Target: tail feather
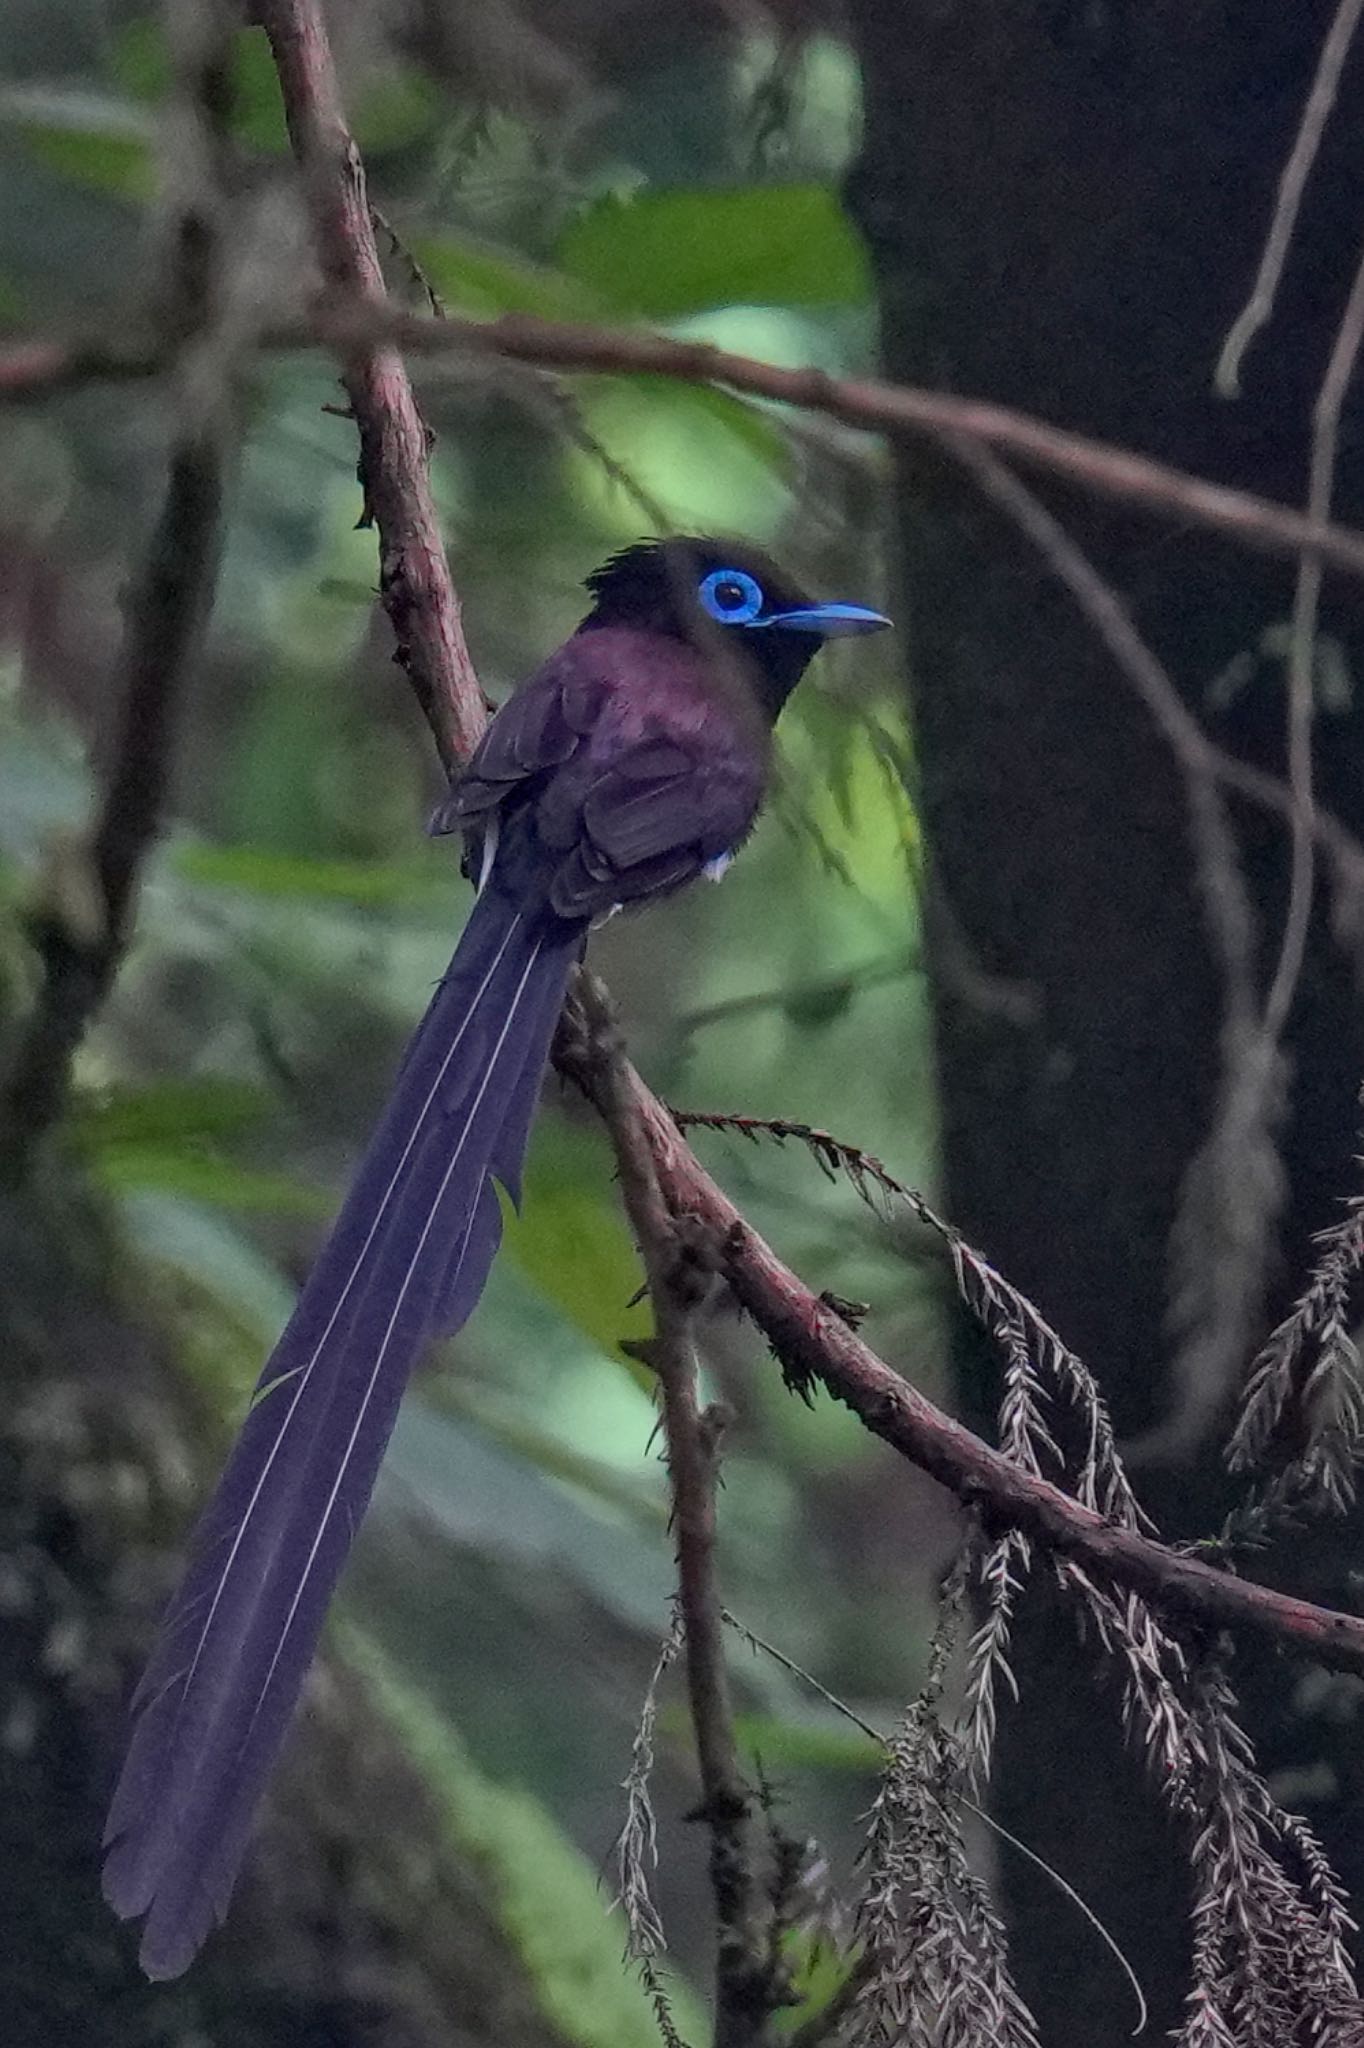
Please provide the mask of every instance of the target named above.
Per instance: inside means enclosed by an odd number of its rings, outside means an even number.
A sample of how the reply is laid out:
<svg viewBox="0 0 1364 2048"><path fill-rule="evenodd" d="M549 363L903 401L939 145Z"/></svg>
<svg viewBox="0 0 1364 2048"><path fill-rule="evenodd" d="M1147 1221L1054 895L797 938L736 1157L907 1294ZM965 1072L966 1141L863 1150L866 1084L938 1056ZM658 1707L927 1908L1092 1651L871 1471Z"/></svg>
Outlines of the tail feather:
<svg viewBox="0 0 1364 2048"><path fill-rule="evenodd" d="M548 1051L563 1001L563 987L569 961L565 959L557 970L542 975L533 1013L525 1019L524 1036L526 1056L519 1072L498 1082L502 1105L502 1122L487 1170L502 1186L519 1210L524 1160ZM468 1233L457 1240L438 1289L428 1333L431 1337L450 1335L462 1327L478 1301L501 1240L503 1214L489 1182L485 1181L486 1200L481 1200Z"/></svg>
<svg viewBox="0 0 1364 2048"><path fill-rule="evenodd" d="M494 1172L516 1197L529 1126L568 968L581 940L578 927L528 921L493 888L479 898L454 960L408 1050L392 1100L286 1330L261 1376L245 1426L192 1544L191 1560L134 1703L137 1723L106 1827L105 1895L123 1917L148 1913L141 1961L153 1977L178 1975L225 1909L258 1800L299 1694L335 1583L369 1498L411 1368L432 1333L458 1329L478 1300L501 1233Z"/></svg>

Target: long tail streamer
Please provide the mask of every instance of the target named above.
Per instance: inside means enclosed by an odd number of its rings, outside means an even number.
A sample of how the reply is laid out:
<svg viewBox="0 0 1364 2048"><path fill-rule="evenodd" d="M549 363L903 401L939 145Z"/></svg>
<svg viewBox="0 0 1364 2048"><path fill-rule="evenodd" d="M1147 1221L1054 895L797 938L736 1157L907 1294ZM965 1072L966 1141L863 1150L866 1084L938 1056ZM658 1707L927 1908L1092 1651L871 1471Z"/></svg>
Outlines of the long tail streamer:
<svg viewBox="0 0 1364 2048"><path fill-rule="evenodd" d="M529 1128L568 970L581 942L581 927L521 913L492 881L476 902L458 949L407 1052L393 1096L293 1314L259 1381L247 1421L192 1542L190 1561L134 1701L135 1728L106 1826L105 1898L122 1917L146 1916L141 1964L154 1979L178 1976L225 1911L260 1797L303 1685L335 1583L370 1497L410 1371L430 1338L458 1330L478 1300L501 1237L495 1177L517 1201Z"/></svg>

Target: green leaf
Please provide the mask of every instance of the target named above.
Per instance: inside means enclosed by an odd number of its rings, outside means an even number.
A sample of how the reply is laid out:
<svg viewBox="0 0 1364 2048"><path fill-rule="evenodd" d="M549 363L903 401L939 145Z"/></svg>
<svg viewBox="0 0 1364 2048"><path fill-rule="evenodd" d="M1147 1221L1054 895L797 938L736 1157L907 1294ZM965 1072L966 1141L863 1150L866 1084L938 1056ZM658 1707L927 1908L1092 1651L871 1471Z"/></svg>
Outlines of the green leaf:
<svg viewBox="0 0 1364 2048"><path fill-rule="evenodd" d="M377 862L308 856L247 844L228 846L201 844L186 845L174 855L175 871L192 882L236 890L247 895L266 898L311 898L343 902L359 908L386 907L417 902L440 886L439 877L424 863Z"/></svg>
<svg viewBox="0 0 1364 2048"><path fill-rule="evenodd" d="M734 1723L739 1743L767 1768L865 1774L877 1772L885 1762L882 1747L858 1728L845 1723L804 1722L760 1714L739 1714Z"/></svg>
<svg viewBox="0 0 1364 2048"><path fill-rule="evenodd" d="M179 1278L211 1299L236 1330L250 1337L252 1358L257 1358L260 1344L272 1344L294 1305L295 1293L279 1273L234 1226L208 1208L152 1187L123 1190L119 1202L119 1215L135 1247L154 1266ZM226 1402L234 1395L234 1378L211 1369L216 1393Z"/></svg>
<svg viewBox="0 0 1364 2048"><path fill-rule="evenodd" d="M278 75L265 31L261 28L243 28L235 39L231 86L231 122L233 133L243 142L265 153L284 154L289 148L289 139Z"/></svg>
<svg viewBox="0 0 1364 2048"><path fill-rule="evenodd" d="M376 153L405 146L425 135L439 115L442 103L437 87L423 74L408 67L387 72L361 86L356 97L351 123L361 148ZM277 71L264 29L247 26L234 39L231 84L231 127L241 141L265 153L284 154L290 145ZM148 106L163 103L172 91L172 66L161 24L145 20L128 23L114 38L109 68L115 81L130 97Z"/></svg>
<svg viewBox="0 0 1364 2048"><path fill-rule="evenodd" d="M578 1588L595 1607L652 1645L656 1641L674 1581L664 1520L643 1520L638 1510L548 1480L545 1471L456 1413L423 1382L404 1401L387 1455L387 1469L429 1536L431 1569L440 1576L447 1545L514 1563L543 1588L547 1578ZM427 1671L424 1647L414 1646L414 1660L403 1665L419 1680Z"/></svg>
<svg viewBox="0 0 1364 2048"><path fill-rule="evenodd" d="M238 1212L298 1216L325 1221L335 1211L335 1195L302 1183L289 1175L240 1167L210 1151L149 1145L121 1147L106 1154L95 1167L98 1178L113 1190L149 1189L182 1196L215 1208Z"/></svg>
<svg viewBox="0 0 1364 2048"><path fill-rule="evenodd" d="M206 1077L193 1080L175 1080L81 1095L72 1111L72 1129L79 1142L96 1152L126 1145L136 1146L240 1134L259 1124L274 1108L269 1092L254 1084L224 1077Z"/></svg>
<svg viewBox="0 0 1364 2048"><path fill-rule="evenodd" d="M372 156L412 145L429 132L441 115L445 103L435 82L422 71L407 67L385 73L359 90L353 109L352 126L358 145Z"/></svg>
<svg viewBox="0 0 1364 2048"><path fill-rule="evenodd" d="M441 297L462 312L483 315L526 313L549 319L598 319L608 311L597 293L553 267L541 265L470 236L445 234L410 237L407 245Z"/></svg>
<svg viewBox="0 0 1364 2048"><path fill-rule="evenodd" d="M841 1954L824 1935L797 1930L787 1936L783 1944L783 1953L791 1978L792 1988L799 2002L789 2010L776 2016L773 2031L778 2040L802 2033L831 2005L833 1999L843 1987L853 1966L853 1959Z"/></svg>
<svg viewBox="0 0 1364 2048"><path fill-rule="evenodd" d="M580 393L581 417L595 439L638 484L667 507L681 530L728 530L759 535L772 530L786 502L787 447L779 428L770 417L726 393L669 384L664 378L636 377L591 381ZM575 448L566 457L577 499L597 504L606 517L620 517L623 503L619 485L590 450Z"/></svg>
<svg viewBox="0 0 1364 2048"><path fill-rule="evenodd" d="M870 275L865 253L831 189L817 185L774 185L730 189L653 191L623 200L611 197L598 202L569 228L558 251L562 269L619 311L671 320L712 307L740 303L816 306L866 302L870 295Z"/></svg>
<svg viewBox="0 0 1364 2048"><path fill-rule="evenodd" d="M433 1376L423 1387L423 1399L433 1407L469 1418L496 1444L539 1471L565 1483L614 1510L620 1510L644 1528L654 1532L666 1526L667 1509L656 1483L656 1472L649 1467L632 1472L576 1449L561 1436L543 1427L505 1397L482 1385L450 1373Z"/></svg>
<svg viewBox="0 0 1364 2048"><path fill-rule="evenodd" d="M69 1125L74 1139L89 1159L93 1173L113 1193L130 1194L140 1190L176 1196L217 1209L327 1219L334 1207L334 1196L286 1174L243 1167L220 1154L212 1140L240 1136L276 1110L268 1090L222 1076L84 1094L74 1106Z"/></svg>
<svg viewBox="0 0 1364 2048"><path fill-rule="evenodd" d="M152 196L157 182L152 139L144 118L131 108L93 93L65 89L13 88L0 97L0 119L18 130L30 155L58 175L87 188L143 203Z"/></svg>
<svg viewBox="0 0 1364 2048"><path fill-rule="evenodd" d="M642 1268L616 1198L609 1147L600 1133L572 1128L561 1118L543 1116L538 1121L526 1165L523 1215L507 1215L506 1247L521 1268L577 1328L606 1353L621 1356L619 1339L647 1337L653 1322L646 1301L630 1306L642 1283Z"/></svg>
<svg viewBox="0 0 1364 2048"><path fill-rule="evenodd" d="M454 1728L421 1692L400 1680L372 1637L349 1623L338 1631L344 1653L368 1681L416 1767L426 1778L452 1842L481 1872L488 1904L520 1958L544 2013L565 2039L583 2048L658 2048L657 2030L647 1997L623 1958L624 1928L619 1913L605 1911L598 1874L539 1803L523 1790L497 1784L476 1766ZM685 1989L674 1980L670 1983L683 2033L699 2040L704 2027Z"/></svg>
<svg viewBox="0 0 1364 2048"><path fill-rule="evenodd" d="M113 80L131 97L149 105L157 104L167 96L171 88L171 63L162 24L153 18L128 22L113 35L107 67Z"/></svg>
<svg viewBox="0 0 1364 2048"><path fill-rule="evenodd" d="M234 40L230 96L232 132L239 140L268 154L286 153L289 141L277 72L264 29L244 27ZM126 24L114 37L109 68L116 83L132 98L145 105L159 105L169 97L173 82L172 66L163 30L158 20L140 20Z"/></svg>

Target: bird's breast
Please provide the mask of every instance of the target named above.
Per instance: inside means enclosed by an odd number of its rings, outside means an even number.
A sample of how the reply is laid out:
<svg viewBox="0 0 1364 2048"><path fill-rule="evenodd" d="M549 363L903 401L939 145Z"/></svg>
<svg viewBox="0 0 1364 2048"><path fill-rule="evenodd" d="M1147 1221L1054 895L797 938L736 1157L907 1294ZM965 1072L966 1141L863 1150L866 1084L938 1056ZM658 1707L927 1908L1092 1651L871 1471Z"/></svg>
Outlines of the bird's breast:
<svg viewBox="0 0 1364 2048"><path fill-rule="evenodd" d="M660 633L626 628L604 628L583 639L583 655L590 660L602 689L602 699L588 737L587 751L594 759L609 762L660 741L672 741L704 766L746 771L758 799L764 786L771 747L770 728L744 678L738 658L725 659L722 647L712 659L702 650Z"/></svg>

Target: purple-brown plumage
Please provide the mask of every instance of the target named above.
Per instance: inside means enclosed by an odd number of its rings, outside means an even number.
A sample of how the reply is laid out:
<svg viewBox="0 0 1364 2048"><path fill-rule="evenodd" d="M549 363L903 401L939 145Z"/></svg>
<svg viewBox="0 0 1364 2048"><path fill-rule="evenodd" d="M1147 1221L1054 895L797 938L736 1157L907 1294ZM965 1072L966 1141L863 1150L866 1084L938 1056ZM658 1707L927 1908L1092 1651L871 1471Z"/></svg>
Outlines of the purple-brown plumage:
<svg viewBox="0 0 1364 2048"><path fill-rule="evenodd" d="M524 1149L566 980L592 923L616 908L671 892L743 843L768 785L771 723L826 631L867 630L884 620L851 606L814 607L757 551L715 540L645 544L625 552L590 580L595 605L581 628L501 710L432 828L464 833L480 892L453 959L404 1058L392 1097L343 1206L261 1378L233 1453L192 1541L189 1563L133 1703L135 1727L106 1826L105 1896L122 1917L146 1915L140 1959L154 1978L179 1974L225 1911L257 1806L302 1687L334 1585L371 1494L408 1376L431 1338L460 1328L478 1301L501 1234L496 1180L518 1201ZM735 591L749 615L730 618Z"/></svg>

